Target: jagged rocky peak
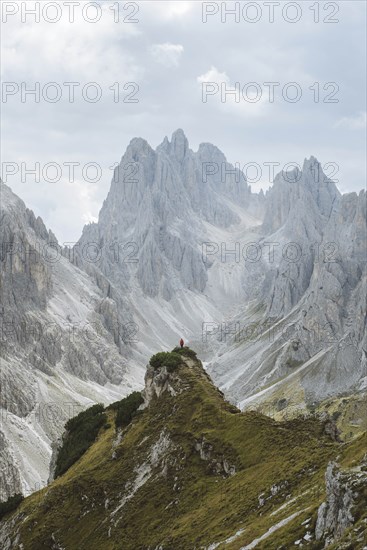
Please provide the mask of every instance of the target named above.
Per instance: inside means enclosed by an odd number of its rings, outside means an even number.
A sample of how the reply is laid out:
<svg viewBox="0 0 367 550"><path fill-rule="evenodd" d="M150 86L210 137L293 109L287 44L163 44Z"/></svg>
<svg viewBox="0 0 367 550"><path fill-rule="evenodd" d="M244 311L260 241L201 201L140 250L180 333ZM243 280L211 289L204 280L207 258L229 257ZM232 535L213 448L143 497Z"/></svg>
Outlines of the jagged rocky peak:
<svg viewBox="0 0 367 550"><path fill-rule="evenodd" d="M221 160L225 162L226 162L226 158L222 151L216 146L208 142L202 142L199 146L198 151L198 155L202 158L207 158L205 159L211 158L214 160Z"/></svg>
<svg viewBox="0 0 367 550"><path fill-rule="evenodd" d="M187 137L182 129L177 129L172 135L171 142L166 141L166 149L167 153L175 158L178 162L182 162L186 156L189 150L189 145Z"/></svg>
<svg viewBox="0 0 367 550"><path fill-rule="evenodd" d="M136 153L140 154L143 152L148 152L153 151L153 150L149 144L144 138L140 137L135 137L133 138L132 138L128 146L127 151L130 151L133 156Z"/></svg>
<svg viewBox="0 0 367 550"><path fill-rule="evenodd" d="M50 263L45 262L48 251L47 247L50 242L57 245L57 241L53 234L48 232L41 218L34 215L33 211L28 209L20 198L15 195L7 185L0 181L1 217L0 238L2 244L0 252L1 265L0 274L0 295L3 308L18 308L22 311L31 304L44 310L52 288ZM11 311L13 317L16 311ZM21 329L16 325L17 330Z"/></svg>
<svg viewBox="0 0 367 550"><path fill-rule="evenodd" d="M27 208L24 202L15 194L13 192L10 187L3 183L0 178L0 204L1 214L3 218L3 224L5 227L5 222L13 228L17 227L23 231L30 228L33 230L35 236L47 241L51 236L53 241L57 244L57 240L53 233L47 230L41 217L35 215L33 211Z"/></svg>
<svg viewBox="0 0 367 550"><path fill-rule="evenodd" d="M130 227L144 235L148 232L144 228L158 219L166 225L174 222L177 218L185 220L189 226L196 225L195 215L217 226L224 227L240 221L236 213L224 202L224 197L247 208L253 199L254 207L258 207L258 197L252 194L242 171L228 163L223 153L216 147L208 143L202 143L196 153L189 148L188 140L181 128L173 133L170 141L166 136L155 152L143 138L133 138L114 173L109 194L100 213L100 224L106 227L111 225L112 221L126 230Z"/></svg>
<svg viewBox="0 0 367 550"><path fill-rule="evenodd" d="M120 202L125 199L130 206L134 206L134 202L140 195L142 189L152 186L154 179L155 164L156 156L154 151L145 139L139 138L133 138L130 142L118 166L115 170L111 185L111 189L107 201L111 198Z"/></svg>
<svg viewBox="0 0 367 550"><path fill-rule="evenodd" d="M263 226L265 234L273 233L285 224L305 215L313 217L317 226L325 223L331 214L333 208L341 196L334 182L326 176L321 165L315 157L311 156L309 159L305 159L302 170L295 168L289 171L282 171L277 174L272 187L267 194L266 208Z"/></svg>
<svg viewBox="0 0 367 550"><path fill-rule="evenodd" d="M335 202L341 196L334 182L327 176L326 176L320 163L315 157L311 156L310 159L305 159L302 171L304 178L304 184L308 186L316 203L317 204L322 215L329 217Z"/></svg>
<svg viewBox="0 0 367 550"><path fill-rule="evenodd" d="M166 138L154 151L144 139L136 138L131 141L119 165L115 171L108 196L102 207L97 225L90 225L85 228L79 244L90 242L100 243L107 248L113 242L126 243L126 235L129 234L129 241L135 243L137 260L134 274L145 294L152 296L161 295L168 301L179 288L203 292L207 281L207 269L202 260L201 243L210 240L203 222L208 222L214 226L224 228L240 222L238 204L247 208L253 198L242 173L226 162L225 156L214 146L204 143L196 153L191 150L184 132L179 129L174 132L170 141ZM114 264L107 251L99 267L105 275L121 286L128 276L126 266ZM128 266L131 272L135 266ZM84 266L89 272L91 268Z"/></svg>

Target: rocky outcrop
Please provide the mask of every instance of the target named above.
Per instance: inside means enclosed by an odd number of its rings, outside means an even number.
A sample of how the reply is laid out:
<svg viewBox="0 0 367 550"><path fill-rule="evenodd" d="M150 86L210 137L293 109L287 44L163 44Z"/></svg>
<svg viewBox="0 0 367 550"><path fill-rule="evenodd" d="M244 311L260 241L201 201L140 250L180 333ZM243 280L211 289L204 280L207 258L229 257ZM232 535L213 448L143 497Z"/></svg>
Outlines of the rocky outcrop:
<svg viewBox="0 0 367 550"><path fill-rule="evenodd" d="M195 441L195 450L199 453L201 460L208 462L208 471L216 475L221 475L225 477L233 476L236 472L236 466L229 463L228 459L220 455L217 449L212 445L203 435L200 440Z"/></svg>
<svg viewBox="0 0 367 550"><path fill-rule="evenodd" d="M325 548L342 537L346 530L354 524L357 518L355 517L354 508L360 498L365 498L361 494L362 490L365 486L367 479L367 473L360 468L352 470L341 470L337 463L330 462L325 473L326 493L326 501L321 504L318 510L317 521L315 531L315 539L325 541Z"/></svg>
<svg viewBox="0 0 367 550"><path fill-rule="evenodd" d="M170 375L165 367L163 367L156 369L148 363L145 376L145 387L143 392L144 402L144 407L148 406L151 400L155 397L159 398L163 392L167 391L169 387L169 383Z"/></svg>
<svg viewBox="0 0 367 550"><path fill-rule="evenodd" d="M61 437L56 440L52 441L51 446L51 450L52 450L49 469L49 476L47 482L47 484L51 483L54 480L55 476L56 467L57 459L59 451L62 447L63 441L62 437Z"/></svg>
<svg viewBox="0 0 367 550"><path fill-rule="evenodd" d="M317 540L324 539L326 545L330 544L333 540L340 538L344 531L353 524L352 507L354 500L354 495L349 485L343 481L340 471L336 463L330 463L326 471L325 477L327 497L326 502L322 503L318 511L317 524L316 523L315 535Z"/></svg>
<svg viewBox="0 0 367 550"><path fill-rule="evenodd" d="M19 494L23 492L20 473L14 460L14 458L9 447L7 440L3 433L0 430L0 501L5 501L10 495Z"/></svg>

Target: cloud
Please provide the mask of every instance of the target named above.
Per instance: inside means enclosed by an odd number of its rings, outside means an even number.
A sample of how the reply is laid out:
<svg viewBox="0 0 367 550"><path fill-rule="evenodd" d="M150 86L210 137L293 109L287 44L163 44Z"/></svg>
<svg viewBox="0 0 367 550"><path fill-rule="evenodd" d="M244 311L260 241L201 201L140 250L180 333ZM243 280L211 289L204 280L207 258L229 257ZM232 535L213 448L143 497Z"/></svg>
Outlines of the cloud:
<svg viewBox="0 0 367 550"><path fill-rule="evenodd" d="M171 44L173 43L154 44L150 49L151 54L157 62L162 64L168 67L177 67L179 64L180 58L184 50L183 46L179 44Z"/></svg>
<svg viewBox="0 0 367 550"><path fill-rule="evenodd" d="M340 127L347 128L353 130L363 129L367 127L367 111L361 111L354 115L348 117L344 117L338 120L334 125L334 127Z"/></svg>
<svg viewBox="0 0 367 550"><path fill-rule="evenodd" d="M244 117L261 116L264 114L264 110L266 103L266 99L260 84L244 87L243 83L235 82L231 82L229 77L225 72L221 72L213 65L207 72L197 77L197 82L199 83L203 102L208 103L214 101L217 107L221 110L229 114L239 115Z"/></svg>
<svg viewBox="0 0 367 550"><path fill-rule="evenodd" d="M164 19L172 19L185 16L189 14L193 8L196 3L198 5L194 7L199 7L201 3L197 2L178 0L165 0L163 1L146 2L144 6L144 11L151 12L152 16L157 16Z"/></svg>
<svg viewBox="0 0 367 550"><path fill-rule="evenodd" d="M90 23L84 19L79 11L75 9L75 21L71 24L63 11L63 17L53 25L41 18L40 22L35 24L29 17L24 24L12 18L4 25L1 46L3 59L2 72L3 77L17 79L20 75L31 83L33 79L45 82L53 80L58 82L69 79L80 82L86 81L109 82L113 83L118 75L124 74L126 79L133 80L138 79L142 71L132 53L121 45L140 35L139 26L132 24L114 24L113 15L107 6L101 6L101 20L95 24Z"/></svg>
<svg viewBox="0 0 367 550"><path fill-rule="evenodd" d="M62 85L62 100L52 104L43 98L37 104L30 95L23 104L20 92L2 103L3 127L2 162L24 162L29 170L36 164L79 162L74 183L70 185L65 175L58 183L34 182L30 175L23 184L19 172L8 183L62 240L78 239L85 221L95 219L110 186L112 173L109 167L119 161L132 137L142 136L154 147L178 127L183 127L193 149L207 140L218 146L232 163L258 162L262 167L265 161L285 163L313 155L323 162L339 162L339 186L344 190L358 190L365 185L364 157L365 153L364 134L357 130L365 125L365 53L360 44L364 36L365 3L350 0L337 25L323 25L322 20L328 14L320 12L320 24L314 24L314 10L303 9L302 19L296 25L283 21L281 7L276 8L276 22L271 24L264 8L258 24L236 23L232 15L223 24L219 13L202 23L202 2L171 1L137 2L138 11L129 2L96 0L104 13L96 24L85 22L82 15L88 2L75 7L75 23L69 23L67 7L59 23L35 22L31 15L21 23L21 9L2 26L3 82L25 83L30 91L38 80L41 85L53 81ZM221 84L232 89L237 81L241 87L254 80L263 88L263 98L257 102L236 101L229 95L221 102ZM294 104L285 102L281 92L283 85L296 80L302 86L302 99ZM98 82L104 92L100 102L90 103L83 99L83 86L88 82ZM88 162L97 162L103 169L102 179L93 185L83 177L82 167ZM327 106L323 87L330 79L340 86L339 103ZM202 84L210 81L218 86L218 93L208 97L207 104L202 101ZM275 102L270 105L264 82L280 82ZM126 82L136 82L140 88L133 97L139 102L125 102L134 88L123 89ZM81 82L75 90L75 102L68 101L68 82ZM315 104L310 86L317 81L320 86L320 101ZM120 86L119 102L110 86L118 82ZM247 88L248 99L255 98L255 88ZM343 131L330 132L335 122ZM87 13L92 18L96 10L92 5ZM56 10L52 5L47 13L51 16ZM29 9L34 2L20 3ZM348 47L339 39L347 36ZM136 19L135 23L124 22L125 18Z"/></svg>

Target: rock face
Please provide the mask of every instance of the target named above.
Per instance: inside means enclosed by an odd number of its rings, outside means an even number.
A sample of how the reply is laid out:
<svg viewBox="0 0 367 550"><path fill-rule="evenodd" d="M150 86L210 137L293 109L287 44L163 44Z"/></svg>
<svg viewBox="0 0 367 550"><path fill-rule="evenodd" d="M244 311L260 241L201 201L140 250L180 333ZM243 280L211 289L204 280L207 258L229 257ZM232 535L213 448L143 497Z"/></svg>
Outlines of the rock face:
<svg viewBox="0 0 367 550"><path fill-rule="evenodd" d="M73 265L61 253L61 248L53 234L43 224L6 185L0 182L1 206L1 227L0 231L1 251L0 275L1 327L1 363L0 378L1 414L0 437L0 460L3 465L0 475L1 501L18 491L27 494L41 487L47 482L51 455L51 444L60 434L67 419L92 402L116 400L136 387L133 358L127 347L116 341L108 323L113 313L113 306L106 305L103 293L88 275Z"/></svg>
<svg viewBox="0 0 367 550"><path fill-rule="evenodd" d="M100 260L96 264L118 289L126 289L134 275L145 295L152 297L160 296L169 301L180 288L203 292L207 282L207 267L203 261L200 246L205 236L203 221L217 227L227 227L240 221L234 209L230 207L230 200L249 209L252 200L259 202L251 192L242 173L228 164L223 154L211 144L201 144L196 154L189 147L187 139L182 130L178 130L172 135L171 142L167 139L154 151L145 140L136 138L131 141L114 174L109 193L100 212L98 223L86 226L78 245L79 252L91 242L99 243L102 252ZM87 265L79 253L77 257L78 265ZM120 250L120 261L116 260L116 249Z"/></svg>
<svg viewBox="0 0 367 550"><path fill-rule="evenodd" d="M168 389L169 385L169 374L166 368L164 367L158 370L149 365L148 364L145 376L145 388L143 394L145 402L144 401L144 406L148 406L153 397L160 397L161 394Z"/></svg>
<svg viewBox="0 0 367 550"><path fill-rule="evenodd" d="M342 537L345 531L354 524L355 520L353 509L359 499L364 498L361 494L367 480L367 474L360 467L352 471L344 471L334 462L330 462L325 473L326 493L326 501L319 506L315 534L316 540L321 540L325 542L325 548ZM361 465L366 464L365 461Z"/></svg>
<svg viewBox="0 0 367 550"><path fill-rule="evenodd" d="M310 159L305 159L301 172L297 169L289 172L282 172L277 175L267 197L267 202L263 225L264 232L269 235L286 226L292 234L297 226L300 227L307 216L311 215L318 221L314 230L320 230L331 214L336 200L340 198L340 194L337 189L334 182L325 175L320 164L312 155Z"/></svg>
<svg viewBox="0 0 367 550"><path fill-rule="evenodd" d="M367 347L365 306L367 275L365 259L367 255L366 210L366 193L341 195L333 183L323 173L319 163L313 157L305 162L301 172L279 175L267 195L265 213L260 241L263 253L257 262L247 265L243 280L247 293L257 304L249 313L248 308L233 317L233 325L237 322L249 330L226 339L214 361L208 367L218 385L225 385L227 392L240 402L242 407L265 405L264 410L276 413L280 402L286 403L285 412L294 411L303 404L310 405L342 393L365 391L367 377L366 351Z"/></svg>
<svg viewBox="0 0 367 550"><path fill-rule="evenodd" d="M215 456L215 451L212 444L207 441L204 436L195 442L195 449L199 454L201 460L208 462L208 470L218 475L222 475L223 477L235 475L236 471L236 467L234 465L230 465L227 459L219 456Z"/></svg>
<svg viewBox="0 0 367 550"><path fill-rule="evenodd" d="M325 477L327 496L327 501L322 504L319 508L315 533L316 541L325 538L326 545L330 544L335 539L340 538L344 531L352 525L354 520L352 513L352 506L354 501L352 489L342 481L340 471L335 463L330 463L326 471Z"/></svg>

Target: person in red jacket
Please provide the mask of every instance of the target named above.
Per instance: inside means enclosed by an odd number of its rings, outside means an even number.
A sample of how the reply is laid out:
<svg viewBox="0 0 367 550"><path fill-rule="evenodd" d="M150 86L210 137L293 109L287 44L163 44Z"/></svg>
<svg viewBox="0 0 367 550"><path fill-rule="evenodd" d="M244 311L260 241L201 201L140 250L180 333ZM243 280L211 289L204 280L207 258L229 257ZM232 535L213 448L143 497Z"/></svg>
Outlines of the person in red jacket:
<svg viewBox="0 0 367 550"><path fill-rule="evenodd" d="M179 344L180 342L180 346L182 349L184 345L184 341L181 337Z"/></svg>

